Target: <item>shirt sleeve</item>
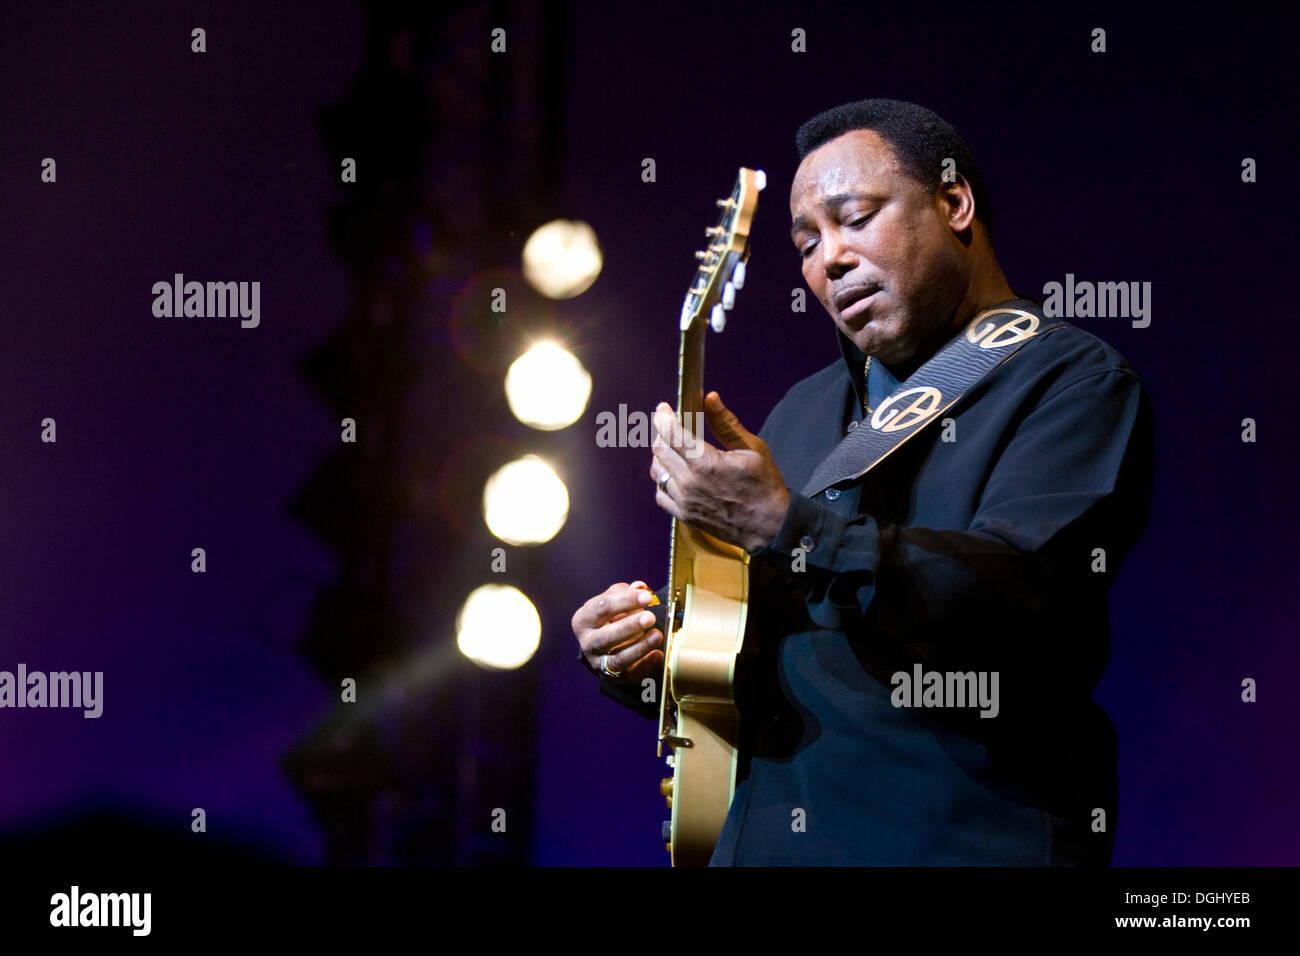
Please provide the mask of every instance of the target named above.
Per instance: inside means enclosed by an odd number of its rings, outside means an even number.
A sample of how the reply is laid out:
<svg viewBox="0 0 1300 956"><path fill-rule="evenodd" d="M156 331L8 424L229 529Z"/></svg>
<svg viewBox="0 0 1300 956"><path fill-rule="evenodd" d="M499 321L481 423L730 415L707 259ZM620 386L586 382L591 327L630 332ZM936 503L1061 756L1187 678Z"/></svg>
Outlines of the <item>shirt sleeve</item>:
<svg viewBox="0 0 1300 956"><path fill-rule="evenodd" d="M1122 558L1145 525L1151 482L1153 441L1150 403L1138 379L1126 370L1114 368L1089 375L1056 391L1023 418L993 466L969 528L959 531L881 523L870 513L846 516L792 490L784 523L773 540L750 555L792 582L798 579L812 625L908 643L960 649L968 660L991 648L1004 653L1007 642L1017 642L1016 652L1050 656L1053 663L1101 672L1097 647L1069 646L1071 641L1045 639L1044 628L1078 629L1084 623L1071 615L1104 612L1104 594ZM804 572L792 569L794 549L803 549ZM1104 572L1096 557L1103 550Z"/></svg>

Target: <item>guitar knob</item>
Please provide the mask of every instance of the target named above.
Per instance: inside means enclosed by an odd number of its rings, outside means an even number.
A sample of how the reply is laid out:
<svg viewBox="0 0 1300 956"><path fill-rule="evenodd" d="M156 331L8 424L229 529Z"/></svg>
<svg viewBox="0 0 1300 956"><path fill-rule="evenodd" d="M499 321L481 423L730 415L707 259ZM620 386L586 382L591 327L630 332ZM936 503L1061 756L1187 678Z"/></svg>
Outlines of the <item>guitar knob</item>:
<svg viewBox="0 0 1300 956"><path fill-rule="evenodd" d="M735 289L739 290L743 289L746 273L746 264L742 261L737 261L733 271L731 282Z"/></svg>
<svg viewBox="0 0 1300 956"><path fill-rule="evenodd" d="M671 833L672 829L670 820L668 821L663 821L661 827L661 833L662 839L665 844L671 844Z"/></svg>
<svg viewBox="0 0 1300 956"><path fill-rule="evenodd" d="M713 330L719 333L723 331L726 323L725 312L721 303L718 303L713 306L710 316L710 324Z"/></svg>
<svg viewBox="0 0 1300 956"><path fill-rule="evenodd" d="M674 778L672 777L666 777L661 780L660 787L661 795L668 798L672 797Z"/></svg>
<svg viewBox="0 0 1300 956"><path fill-rule="evenodd" d="M723 309L729 311L734 307L735 299L735 288L731 282L727 282L724 286L721 302Z"/></svg>

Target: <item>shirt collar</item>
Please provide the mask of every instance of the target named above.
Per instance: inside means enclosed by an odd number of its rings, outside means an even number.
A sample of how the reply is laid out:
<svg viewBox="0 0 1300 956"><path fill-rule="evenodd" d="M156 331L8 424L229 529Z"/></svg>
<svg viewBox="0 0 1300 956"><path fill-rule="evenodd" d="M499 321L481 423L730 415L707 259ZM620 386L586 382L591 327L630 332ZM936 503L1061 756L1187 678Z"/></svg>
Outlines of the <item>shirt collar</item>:
<svg viewBox="0 0 1300 956"><path fill-rule="evenodd" d="M866 356L836 325L835 330L841 354L846 365L857 399L857 408L862 408L867 385L864 379ZM905 370L888 366L878 360L872 360L872 381L876 381L879 374L883 397L892 392L902 380L895 372L911 374L911 369ZM871 393L877 393L880 389L873 387Z"/></svg>

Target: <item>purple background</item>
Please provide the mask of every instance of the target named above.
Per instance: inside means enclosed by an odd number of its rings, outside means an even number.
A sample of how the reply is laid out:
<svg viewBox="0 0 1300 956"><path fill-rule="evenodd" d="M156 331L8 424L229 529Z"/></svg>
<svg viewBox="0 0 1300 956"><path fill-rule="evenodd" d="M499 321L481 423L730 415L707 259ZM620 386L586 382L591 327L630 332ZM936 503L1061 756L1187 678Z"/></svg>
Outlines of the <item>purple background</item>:
<svg viewBox="0 0 1300 956"><path fill-rule="evenodd" d="M602 697L578 663L567 620L579 602L617 579L664 580L669 519L654 506L644 450L597 449L595 415L623 404L647 411L674 391L677 312L703 230L741 163L767 169L747 284L725 334L710 341L707 381L754 432L789 385L837 357L831 321L813 302L805 315L789 312L790 290L803 284L787 230L794 129L817 110L868 95L892 96L929 105L964 132L992 187L1002 263L1015 290L1038 297L1048 280L1151 281L1152 325L1138 330L1122 319L1077 320L1127 355L1151 391L1157 420L1158 479L1149 527L1112 591L1113 658L1097 695L1121 733L1117 865L1296 864L1300 858L1295 570L1297 432L1282 391L1294 379L1294 278L1300 266L1288 179L1295 154L1293 24L1261 14L1143 14L1099 8L977 14L902 7L768 5L759 14L582 5L570 17L559 212L595 226L606 268L592 290L556 308L595 381L591 405L577 426L548 436L498 418L482 424L556 459L574 502L566 528L541 551L545 580L530 592L544 616L534 723L514 735L533 766L528 863L664 865L653 726ZM190 807L203 806L221 838L289 862L322 862L321 836L279 761L328 710L333 697L296 650L311 598L336 572L335 558L286 513L287 501L337 440L337 422L297 369L302 358L345 314L352 282L325 242L325 210L342 188L315 121L361 69L365 15L359 4L42 5L0 12L0 208L5 211L0 307L1 668L104 670L104 717L85 721L78 712L0 710L0 834L23 835L73 814L116 806L187 834ZM262 324L153 318L151 285L178 272L198 280L261 280ZM501 407L448 391L440 412L453 417ZM487 37L472 33L447 55L487 57ZM454 641L450 604L429 640ZM189 53L191 27L208 29L208 53ZM499 375L469 372L485 394L500 394ZM207 548L208 574L190 573L189 550ZM1107 28L1109 52L1089 53L1092 27ZM39 182L42 157L57 158L58 184ZM58 444L39 442L39 421L57 418ZM1259 161L1259 183L1240 182L1244 156ZM794 26L808 30L808 53L789 52ZM1242 704L1240 681L1259 680L1259 702ZM1258 443L1240 442L1242 418L1258 420ZM656 159L658 182L640 182L641 158ZM448 567L465 563L449 540Z"/></svg>

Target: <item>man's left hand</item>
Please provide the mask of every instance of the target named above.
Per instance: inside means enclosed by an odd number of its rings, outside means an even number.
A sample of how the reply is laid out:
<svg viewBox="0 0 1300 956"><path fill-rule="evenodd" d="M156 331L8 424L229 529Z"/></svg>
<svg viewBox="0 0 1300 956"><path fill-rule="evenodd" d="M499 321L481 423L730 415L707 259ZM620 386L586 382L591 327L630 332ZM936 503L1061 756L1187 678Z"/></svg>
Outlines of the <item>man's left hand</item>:
<svg viewBox="0 0 1300 956"><path fill-rule="evenodd" d="M674 517L752 553L770 542L782 527L789 502L789 491L765 441L745 429L715 391L706 395L704 412L710 428L723 447L719 450L699 437L687 437L673 409L666 403L658 404L653 421L657 432L650 475L657 484L656 503ZM665 486L659 481L666 472L670 477Z"/></svg>

